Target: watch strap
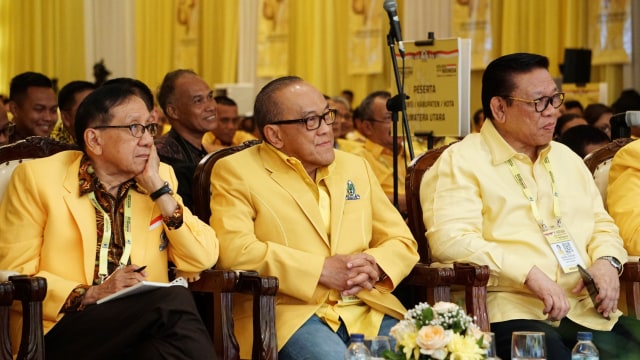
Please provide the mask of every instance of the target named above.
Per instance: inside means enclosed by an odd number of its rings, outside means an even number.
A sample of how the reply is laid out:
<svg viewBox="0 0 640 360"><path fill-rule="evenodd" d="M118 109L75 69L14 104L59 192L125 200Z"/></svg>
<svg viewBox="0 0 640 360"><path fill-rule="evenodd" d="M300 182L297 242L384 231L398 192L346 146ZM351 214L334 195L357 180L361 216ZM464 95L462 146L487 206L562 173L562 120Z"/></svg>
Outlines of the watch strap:
<svg viewBox="0 0 640 360"><path fill-rule="evenodd" d="M150 194L150 198L154 201L155 201L161 196L168 193L168 194L173 195L173 192L169 185L169 183L165 181L162 187L161 187L155 191Z"/></svg>
<svg viewBox="0 0 640 360"><path fill-rule="evenodd" d="M621 262L616 258L612 256L603 256L597 259L602 259L608 261L617 271L619 276L622 274L623 270L623 266Z"/></svg>

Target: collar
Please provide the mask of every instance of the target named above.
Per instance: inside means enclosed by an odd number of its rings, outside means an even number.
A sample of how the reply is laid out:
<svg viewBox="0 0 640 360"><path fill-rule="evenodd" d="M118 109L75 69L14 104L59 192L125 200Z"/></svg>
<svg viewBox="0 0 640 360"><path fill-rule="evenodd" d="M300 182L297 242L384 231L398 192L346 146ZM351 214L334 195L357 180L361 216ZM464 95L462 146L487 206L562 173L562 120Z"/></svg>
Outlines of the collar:
<svg viewBox="0 0 640 360"><path fill-rule="evenodd" d="M80 162L80 166L78 171L79 191L80 196L86 195L92 192L99 193L108 193L96 175L90 160L86 154L84 154ZM133 178L128 180L119 186L118 193L119 196L125 193L130 188L132 188L139 193L146 194L146 191L139 187Z"/></svg>
<svg viewBox="0 0 640 360"><path fill-rule="evenodd" d="M484 123L481 129L480 134L489 149L491 156L493 165L499 165L514 157L520 159L524 158L529 159L527 155L522 153L518 153L498 132L490 119ZM538 159L541 159L548 155L551 148L551 143L545 146L538 154Z"/></svg>
<svg viewBox="0 0 640 360"><path fill-rule="evenodd" d="M334 166L333 161L330 165L319 167L316 171L316 176L315 180L310 177L306 170L303 166L299 159L295 158L284 153L267 142L263 142L265 148L269 151L300 176L302 180L306 180L310 179L317 184L318 183L329 175L330 171Z"/></svg>
<svg viewBox="0 0 640 360"><path fill-rule="evenodd" d="M376 157L378 157L382 155L389 156L393 157L393 151L368 139L367 138L363 146L366 149L373 155ZM400 146L398 156L403 156L404 150L402 146Z"/></svg>

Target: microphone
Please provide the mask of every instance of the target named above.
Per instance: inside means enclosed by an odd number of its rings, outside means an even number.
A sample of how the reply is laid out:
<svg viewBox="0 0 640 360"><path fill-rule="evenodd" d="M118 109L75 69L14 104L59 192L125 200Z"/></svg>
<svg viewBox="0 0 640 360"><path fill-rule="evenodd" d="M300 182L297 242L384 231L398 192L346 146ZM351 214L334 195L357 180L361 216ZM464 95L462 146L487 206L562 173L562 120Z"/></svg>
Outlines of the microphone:
<svg viewBox="0 0 640 360"><path fill-rule="evenodd" d="M398 43L398 48L401 56L403 59L405 55L405 51L403 43L399 19L397 13L397 4L395 0L385 0L383 6L389 17L390 23L391 31L395 38Z"/></svg>
<svg viewBox="0 0 640 360"><path fill-rule="evenodd" d="M640 111L627 111L621 113L615 114L610 120L612 140L618 138L626 137L630 137L631 133L629 127L640 127Z"/></svg>

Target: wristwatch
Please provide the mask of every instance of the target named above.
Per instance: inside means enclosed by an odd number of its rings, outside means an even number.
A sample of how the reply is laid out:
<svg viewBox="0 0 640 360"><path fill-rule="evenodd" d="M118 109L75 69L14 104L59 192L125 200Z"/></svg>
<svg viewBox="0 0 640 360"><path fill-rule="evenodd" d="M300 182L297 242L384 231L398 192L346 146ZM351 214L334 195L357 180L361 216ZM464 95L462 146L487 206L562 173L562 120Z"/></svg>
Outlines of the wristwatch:
<svg viewBox="0 0 640 360"><path fill-rule="evenodd" d="M622 274L623 270L623 266L621 262L616 258L612 256L603 256L597 259L601 259L606 260L617 270L619 276Z"/></svg>

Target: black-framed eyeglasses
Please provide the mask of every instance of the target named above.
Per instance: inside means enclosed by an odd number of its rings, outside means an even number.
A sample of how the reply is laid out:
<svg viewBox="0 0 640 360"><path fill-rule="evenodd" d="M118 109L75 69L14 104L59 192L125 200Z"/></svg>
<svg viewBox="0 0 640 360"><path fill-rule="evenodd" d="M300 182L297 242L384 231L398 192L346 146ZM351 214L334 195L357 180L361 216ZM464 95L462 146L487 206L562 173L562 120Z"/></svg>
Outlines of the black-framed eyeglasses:
<svg viewBox="0 0 640 360"><path fill-rule="evenodd" d="M159 123L152 123L144 125L137 123L126 125L100 125L91 128L96 129L117 129L121 128L124 129L129 129L131 135L137 138L141 138L147 130L151 136L154 137L158 134L160 127Z"/></svg>
<svg viewBox="0 0 640 360"><path fill-rule="evenodd" d="M279 125L284 124L305 123L307 131L312 131L318 129L320 126L323 119L327 125L331 125L335 122L337 110L335 109L328 109L328 111L323 114L319 115L314 115L304 118L288 120L280 120L272 122L269 124Z"/></svg>
<svg viewBox="0 0 640 360"><path fill-rule="evenodd" d="M549 105L549 104L556 109L557 109L562 105L564 101L565 93L561 92L557 92L551 96L545 96L532 100L525 99L509 96L502 96L506 98L527 103L533 103L534 105L535 111L540 113L544 111Z"/></svg>
<svg viewBox="0 0 640 360"><path fill-rule="evenodd" d="M10 121L9 121L1 128L0 129L0 135L7 136L7 137L11 136L14 132L15 127L15 123Z"/></svg>

